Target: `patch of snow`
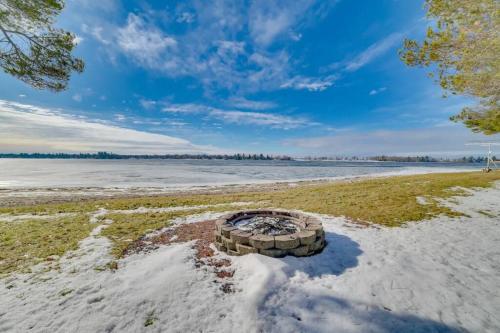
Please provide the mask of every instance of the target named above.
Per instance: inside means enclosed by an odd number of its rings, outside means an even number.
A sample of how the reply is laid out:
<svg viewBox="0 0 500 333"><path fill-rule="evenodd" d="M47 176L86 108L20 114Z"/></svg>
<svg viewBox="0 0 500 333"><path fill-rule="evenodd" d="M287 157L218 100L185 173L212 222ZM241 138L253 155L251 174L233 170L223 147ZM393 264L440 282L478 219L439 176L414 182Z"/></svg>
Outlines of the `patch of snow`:
<svg viewBox="0 0 500 333"><path fill-rule="evenodd" d="M417 203L421 205L425 205L429 204L428 200L424 197L419 196L417 197L416 198Z"/></svg>
<svg viewBox="0 0 500 333"><path fill-rule="evenodd" d="M208 205L180 206L159 208L152 208L140 207L136 209L126 210L112 210L108 212L115 213L125 214L148 213L160 213L169 212L184 211L201 209L205 209L221 207L226 206L233 206L237 207L255 204L257 202L233 202L229 203L225 203Z"/></svg>
<svg viewBox="0 0 500 333"><path fill-rule="evenodd" d="M171 221L171 224L175 225L191 223L194 223L206 220L211 220L216 219L228 213L229 212L204 212L202 213L190 215L184 217L180 217L176 218Z"/></svg>
<svg viewBox="0 0 500 333"><path fill-rule="evenodd" d="M100 208L95 212L90 214L89 222L93 224L99 222L101 218L102 217L109 213L110 212L106 209L104 208Z"/></svg>
<svg viewBox="0 0 500 333"><path fill-rule="evenodd" d="M461 190L465 190L469 196L457 196L453 197L448 200L439 200L441 204L445 205L454 210L470 216L473 218L484 218L484 214L480 213L486 211L493 216L500 218L500 181L498 181L491 188L478 189L474 190L465 188L460 188Z"/></svg>
<svg viewBox="0 0 500 333"><path fill-rule="evenodd" d="M22 214L18 215L6 214L0 214L0 222L18 222L28 220L49 220L51 219L77 215L74 213L59 213L55 214L44 215L28 214Z"/></svg>
<svg viewBox="0 0 500 333"><path fill-rule="evenodd" d="M99 222L102 217L110 213L129 214L154 213L158 213L182 211L201 209L207 209L228 206L233 206L238 207L255 204L257 202L234 202L230 203L226 203L209 205L181 206L158 208L152 208L140 207L136 209L124 210L109 210L104 208L100 208L96 211L89 214L89 222L94 224ZM49 220L51 219L69 216L75 216L77 213L58 213L56 214L45 215L25 214L18 215L8 214L0 214L0 222L14 222L34 219L35 220Z"/></svg>

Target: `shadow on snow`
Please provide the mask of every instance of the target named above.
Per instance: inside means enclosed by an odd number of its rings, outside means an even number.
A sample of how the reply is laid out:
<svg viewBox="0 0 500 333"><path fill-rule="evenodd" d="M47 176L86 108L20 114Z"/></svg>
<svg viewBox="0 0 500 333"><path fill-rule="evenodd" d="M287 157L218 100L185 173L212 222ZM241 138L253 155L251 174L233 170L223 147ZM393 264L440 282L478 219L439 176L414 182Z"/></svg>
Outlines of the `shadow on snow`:
<svg viewBox="0 0 500 333"><path fill-rule="evenodd" d="M389 332L438 333L450 333L467 332L464 329L450 326L437 321L419 317L408 313L397 313L382 306L345 299L327 294L329 290L323 288L320 282L317 287L305 288L301 283L296 284L287 284L278 290L272 291L266 298L261 308L266 314L263 324L264 331L271 330L275 332L363 332L367 331L376 333ZM289 280L299 272L307 275L306 281L333 275L338 276L358 265L358 257L363 253L359 244L346 236L330 232L326 232L327 245L322 252L314 256L301 258L287 257L281 259L286 265L283 270ZM370 283L371 278L367 277L366 283Z"/></svg>
<svg viewBox="0 0 500 333"><path fill-rule="evenodd" d="M289 256L282 259L287 265L286 272L289 276L294 275L297 270L305 273L311 277L319 277L323 275L340 275L350 268L355 268L358 264L358 257L363 253L358 243L346 236L330 232L326 232L325 237L327 244L321 253L315 255L310 257L306 257L298 258Z"/></svg>

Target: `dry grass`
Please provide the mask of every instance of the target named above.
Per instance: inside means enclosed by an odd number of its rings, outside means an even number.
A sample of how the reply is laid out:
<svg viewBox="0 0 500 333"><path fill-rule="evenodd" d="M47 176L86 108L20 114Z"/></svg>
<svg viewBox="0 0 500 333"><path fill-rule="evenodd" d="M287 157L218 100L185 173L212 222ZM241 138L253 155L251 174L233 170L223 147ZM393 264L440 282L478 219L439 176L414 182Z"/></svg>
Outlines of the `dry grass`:
<svg viewBox="0 0 500 333"><path fill-rule="evenodd" d="M88 221L88 217L82 214L77 216L67 217L50 220L28 220L21 222L0 222L0 276L7 274L13 271L28 271L32 265L48 260L53 256L60 256L70 250L76 249L80 240L88 236L90 231L97 225L91 225Z"/></svg>
<svg viewBox="0 0 500 333"><path fill-rule="evenodd" d="M500 172L483 173L482 172L465 173L435 174L395 177L330 183L303 186L266 192L248 192L211 195L207 194L113 199L14 207L0 208L0 213L17 214L29 213L38 214L47 214L67 212L76 212L78 216L57 218L52 220L29 220L21 222L0 222L0 274L26 269L31 265L44 260L53 255L60 255L78 246L78 242L89 235L90 230L97 225L88 223L88 213L102 207L112 210L121 209L125 210L146 207L156 208L163 207L206 205L240 202L265 202L265 206L300 210L337 216L345 216L353 220L363 221L391 227L399 226L408 221L418 221L440 215L456 216L460 214L438 204L437 198L447 198L458 195L467 195L467 192L458 188L482 188L490 186L495 181L500 180ZM102 231L102 235L111 239L114 245L113 254L119 258L129 244L149 232L169 225L172 219L183 216L210 211L234 210L234 206L218 206L217 208L201 209L163 213L129 214L109 214L105 217L115 221L110 226ZM417 203L417 197L426 198L427 205ZM245 208L255 207L263 205L249 205Z"/></svg>
<svg viewBox="0 0 500 333"><path fill-rule="evenodd" d="M466 195L468 193L458 188L482 188L491 186L492 182L500 179L500 172L486 174L481 173L439 174L383 178L349 183L328 184L317 186L313 189L299 188L289 193L275 196L272 201L274 206L291 209L296 209L337 216L342 215L354 220L369 222L387 226L398 226L409 221L417 221L443 214L450 216L456 216L460 214L438 204L437 197L442 199L458 195ZM422 205L417 202L417 197L425 197L427 205Z"/></svg>
<svg viewBox="0 0 500 333"><path fill-rule="evenodd" d="M389 226L396 226L406 221L417 221L427 217L442 213L454 215L450 210L437 205L433 197L446 198L454 195L465 194L450 189L456 187L470 188L477 187L489 187L493 181L500 180L500 171L485 174L481 172L419 175L382 178L311 185L266 192L246 192L226 194L207 194L108 199L104 199L89 201L0 208L0 213L19 214L27 213L42 214L49 214L65 212L90 212L102 207L109 209L133 209L141 207L166 207L220 204L240 201L269 202L269 206L280 207L334 215L344 215L351 218ZM415 201L418 196L428 199L429 205L420 205Z"/></svg>

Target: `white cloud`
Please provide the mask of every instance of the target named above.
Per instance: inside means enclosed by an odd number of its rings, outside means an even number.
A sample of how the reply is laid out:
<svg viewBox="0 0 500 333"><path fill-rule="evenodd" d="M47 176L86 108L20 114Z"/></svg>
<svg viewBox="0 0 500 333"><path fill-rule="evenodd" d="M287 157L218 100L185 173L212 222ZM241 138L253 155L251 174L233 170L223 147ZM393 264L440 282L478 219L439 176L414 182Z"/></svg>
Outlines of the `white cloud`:
<svg viewBox="0 0 500 333"><path fill-rule="evenodd" d="M86 24L82 24L81 28L83 32L91 35L92 36L101 43L105 45L109 45L111 44L110 40L109 40L103 36L104 28L100 26L96 26L90 27Z"/></svg>
<svg viewBox="0 0 500 333"><path fill-rule="evenodd" d="M186 104L168 104L167 106L163 107L162 111L166 112L177 113L183 113L187 114L194 113L207 112L212 108L210 108L206 106L197 104L188 103Z"/></svg>
<svg viewBox="0 0 500 333"><path fill-rule="evenodd" d="M81 102L83 98L81 94L74 94L72 97L73 100L77 102Z"/></svg>
<svg viewBox="0 0 500 333"><path fill-rule="evenodd" d="M225 110L204 105L198 104L171 104L164 107L163 111L172 113L187 114L202 113L211 118L213 118L229 124L266 126L277 129L289 129L307 126L317 125L317 124L306 119L270 113L244 111L238 110Z"/></svg>
<svg viewBox="0 0 500 333"><path fill-rule="evenodd" d="M382 87L377 89L372 89L369 93L370 96L376 95L387 90L387 88L386 87Z"/></svg>
<svg viewBox="0 0 500 333"><path fill-rule="evenodd" d="M234 41L226 40L221 40L223 41L218 41L214 43L217 47L216 51L219 56L227 61L232 61L234 58L234 56L238 56L240 54L244 54L245 52L245 42Z"/></svg>
<svg viewBox="0 0 500 333"><path fill-rule="evenodd" d="M229 98L228 103L229 105L236 108L251 110L262 110L271 109L277 107L277 104L273 102L267 101L256 101L247 99L243 97L234 97L230 99Z"/></svg>
<svg viewBox="0 0 500 333"><path fill-rule="evenodd" d="M472 141L483 140L500 140L500 135L489 137L474 133L460 125L447 124L446 128L440 127L400 130L385 130L363 131L356 130L340 131L335 135L285 140L284 144L298 148L310 154L325 155L372 155L379 154L414 155L455 156L482 152L464 144Z"/></svg>
<svg viewBox="0 0 500 333"><path fill-rule="evenodd" d="M376 58L382 55L398 43L402 38L404 34L398 33L393 33L385 38L373 44L364 51L358 55L353 59L347 62L345 66L345 70L350 71L355 71L366 65L372 61Z"/></svg>
<svg viewBox="0 0 500 333"><path fill-rule="evenodd" d="M24 98L27 96L24 94L19 94L18 97L20 98Z"/></svg>
<svg viewBox="0 0 500 333"><path fill-rule="evenodd" d="M197 146L184 139L119 127L96 121L89 121L53 110L30 105L0 100L0 144L3 152L86 152L107 151L116 153L147 154L218 152L215 148L207 146Z"/></svg>
<svg viewBox="0 0 500 333"><path fill-rule="evenodd" d="M300 33L290 32L290 37L292 40L297 42L301 40L302 38L302 34Z"/></svg>
<svg viewBox="0 0 500 333"><path fill-rule="evenodd" d="M292 18L284 11L279 10L274 13L258 12L255 16L251 22L251 30L254 40L259 44L266 46L273 42L276 37L290 27Z"/></svg>
<svg viewBox="0 0 500 333"><path fill-rule="evenodd" d="M270 45L277 39L281 37L287 37L296 41L301 38L301 34L291 30L299 26L310 17L309 15L314 16L317 21L321 18L315 15L314 9L318 3L311 0L296 0L292 1L282 0L273 1L267 0L257 0L252 2L249 11L249 16L248 18L250 35L257 45L262 47L266 47ZM321 8L325 10L328 8Z"/></svg>
<svg viewBox="0 0 500 333"><path fill-rule="evenodd" d="M171 126L182 127L186 125L188 125L188 123L187 122L175 121L168 121L167 124Z"/></svg>
<svg viewBox="0 0 500 333"><path fill-rule="evenodd" d="M147 110L153 109L156 106L157 102L153 100L144 99L140 99L139 102L142 107Z"/></svg>
<svg viewBox="0 0 500 333"><path fill-rule="evenodd" d="M179 23L191 23L195 21L195 16L193 13L187 12L181 12L177 17L176 21Z"/></svg>
<svg viewBox="0 0 500 333"><path fill-rule="evenodd" d="M285 51L281 51L273 53L261 52L256 52L250 55L248 59L251 65L257 66L257 69L248 72L248 74L242 79L242 83L249 86L247 90L253 91L264 90L273 90L279 88L285 81L289 80L292 69L290 65L290 55Z"/></svg>
<svg viewBox="0 0 500 333"><path fill-rule="evenodd" d="M114 117L117 121L124 121L128 118L125 115L121 114L115 114Z"/></svg>
<svg viewBox="0 0 500 333"><path fill-rule="evenodd" d="M209 114L209 115L226 123L242 125L249 125L247 124L262 126L279 129L292 129L311 125L311 122L304 119L290 117L274 114L255 112L233 111L228 111L216 109L212 109Z"/></svg>
<svg viewBox="0 0 500 333"><path fill-rule="evenodd" d="M325 91L328 87L332 86L337 78L335 75L330 75L322 78L317 78L298 76L292 78L287 81L280 86L282 88L292 88L298 90L303 90L305 89L311 91Z"/></svg>
<svg viewBox="0 0 500 333"><path fill-rule="evenodd" d="M137 15L133 14L129 14L126 25L122 28L118 29L118 45L123 51L141 64L151 67L155 67L163 63L162 55L164 51L177 45L177 41L173 38L164 34L162 31L155 26L147 23L144 19Z"/></svg>

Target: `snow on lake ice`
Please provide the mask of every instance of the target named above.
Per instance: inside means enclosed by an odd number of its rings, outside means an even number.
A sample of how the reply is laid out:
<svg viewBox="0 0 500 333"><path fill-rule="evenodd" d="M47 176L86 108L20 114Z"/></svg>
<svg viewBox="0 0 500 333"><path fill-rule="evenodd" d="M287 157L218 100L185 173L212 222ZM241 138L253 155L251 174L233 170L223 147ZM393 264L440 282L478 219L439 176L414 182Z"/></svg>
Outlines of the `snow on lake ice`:
<svg viewBox="0 0 500 333"><path fill-rule="evenodd" d="M215 185L261 183L347 177L380 174L404 174L467 170L481 168L472 164L416 163L374 162L291 161L245 161L223 160L99 160L0 159L0 188L35 188L88 187L136 188L141 187L164 188L183 188Z"/></svg>

